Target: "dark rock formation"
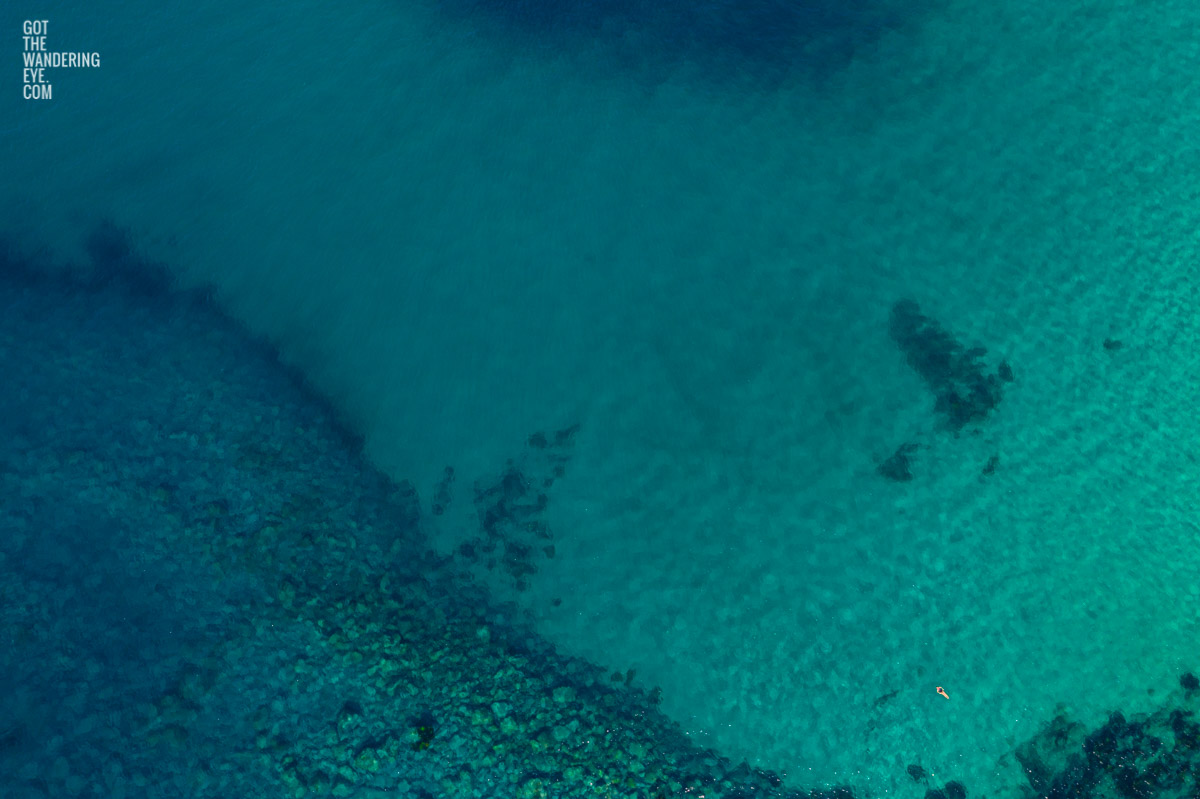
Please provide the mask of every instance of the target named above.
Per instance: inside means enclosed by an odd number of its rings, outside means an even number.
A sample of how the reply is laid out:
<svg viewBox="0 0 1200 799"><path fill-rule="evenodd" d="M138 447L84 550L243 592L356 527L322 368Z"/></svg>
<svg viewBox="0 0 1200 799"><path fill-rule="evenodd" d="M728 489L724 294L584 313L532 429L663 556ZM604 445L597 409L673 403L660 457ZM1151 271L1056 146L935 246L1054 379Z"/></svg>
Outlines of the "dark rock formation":
<svg viewBox="0 0 1200 799"><path fill-rule="evenodd" d="M580 427L576 424L548 435L539 431L528 438L528 453L518 461L510 460L499 478L493 483L478 482L475 488L475 505L480 524L480 535L460 544L457 553L473 562L482 562L490 572L500 566L510 577L519 591L528 587L528 578L537 571L534 555L539 552L547 558L554 558L553 536L543 517L549 502L548 492L558 478L564 475L575 434Z"/></svg>
<svg viewBox="0 0 1200 799"><path fill-rule="evenodd" d="M910 300L900 300L892 309L889 327L890 335L904 354L908 363L924 380L936 398L935 411L944 416L947 426L957 432L970 423L981 421L1001 401L1002 383L1013 379L1012 368L1003 361L995 374L989 374L981 363L988 350L981 347L965 348L935 320L922 314L918 305Z"/></svg>
<svg viewBox="0 0 1200 799"><path fill-rule="evenodd" d="M499 604L453 560L436 554L423 530L417 490L376 471L333 407L278 361L275 348L254 338L201 294L179 290L114 226L103 226L88 244L94 263L71 267L23 255L0 237L0 368L13 387L0 393L0 584L4 599L0 655L0 707L0 796L9 799L81 796L187 796L192 799L262 796L400 796L422 799L452 795L749 799L809 799L809 791L784 786L782 775L736 763L697 746L685 730L658 710L661 692L605 683L601 667L558 652L510 603ZM521 454L484 493L481 512L499 508L525 523L519 507L537 506L567 459L572 427ZM854 799L849 788L833 788L820 797Z"/></svg>
<svg viewBox="0 0 1200 799"><path fill-rule="evenodd" d="M1183 707L1166 707L1149 715L1128 721L1121 712L1112 713L1105 724L1091 732L1059 715L1032 739L1019 747L1015 754L1025 772L1029 784L1024 793L1050 799L1089 799L1093 797L1122 797L1126 799L1151 799L1157 797L1194 797L1200 795L1200 727L1194 722L1193 695L1185 692Z"/></svg>
<svg viewBox="0 0 1200 799"><path fill-rule="evenodd" d="M898 447L896 451L877 468L878 474L890 480L898 482L907 482L912 480L913 476L911 469L911 453L915 452L918 447L915 443L904 443Z"/></svg>

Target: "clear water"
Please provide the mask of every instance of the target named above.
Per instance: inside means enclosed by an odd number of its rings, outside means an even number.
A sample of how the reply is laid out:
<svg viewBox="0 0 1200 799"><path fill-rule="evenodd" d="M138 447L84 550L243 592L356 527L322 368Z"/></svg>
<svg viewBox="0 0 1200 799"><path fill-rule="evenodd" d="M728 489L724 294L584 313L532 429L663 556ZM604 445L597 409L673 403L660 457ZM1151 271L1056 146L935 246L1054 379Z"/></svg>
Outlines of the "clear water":
<svg viewBox="0 0 1200 799"><path fill-rule="evenodd" d="M32 5L16 0L0 12L8 53L0 138L5 237L56 262L85 262L86 231L110 219L188 285L214 284L219 305L277 347L365 439L368 458L395 480L411 480L428 508L447 465L456 471L453 500L420 523L437 551L460 559L500 601L513 601L555 647L662 689L662 708L700 744L785 774L794 787L849 784L875 794L913 790L904 765L915 761L983 796L1008 791L1021 775L1010 752L1064 707L1083 722L1155 708L1195 663L1197 385L1195 137L1199 123L1194 4L1117 2L884 5L799 17L785 5L734 12L621 3L566 9L545 4L209 3L183 9L145 2ZM457 547L479 534L472 486L493 481L509 459L536 459L530 434L580 425L544 514L555 548L522 583L462 556ZM908 297L965 344L1011 363L1015 378L994 412L957 434L944 429L929 392L888 335L889 310ZM20 19L49 18L51 49L100 51L102 68L53 71L53 101L19 100ZM876 468L904 442L917 442L910 482L887 481Z"/></svg>

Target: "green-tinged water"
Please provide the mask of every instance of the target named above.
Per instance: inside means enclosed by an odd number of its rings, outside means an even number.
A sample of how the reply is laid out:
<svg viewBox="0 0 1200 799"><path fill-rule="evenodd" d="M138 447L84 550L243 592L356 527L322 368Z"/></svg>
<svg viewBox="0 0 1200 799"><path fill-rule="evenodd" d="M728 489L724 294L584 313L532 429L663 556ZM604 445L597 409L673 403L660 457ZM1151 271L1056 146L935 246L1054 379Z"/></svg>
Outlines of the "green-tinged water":
<svg viewBox="0 0 1200 799"><path fill-rule="evenodd" d="M86 231L105 218L130 231L140 252L194 283L215 283L220 304L279 349L365 435L367 456L396 480L412 480L429 511L449 465L456 471L443 511L421 520L437 551L460 558L502 600L514 600L558 648L662 689L662 707L699 742L811 786L842 784L908 797L910 762L966 784L974 797L1009 793L1022 775L1010 752L1063 708L1085 723L1155 707L1197 663L1197 429L1200 353L1197 276L1200 6L1184 2L944 3L890 24L825 69L770 63L770 81L715 75L700 60L708 44L631 64L606 27L562 47L529 47L530 33L478 17L393 2L163 5L100 3L32 9L20 0L0 13L10 54L23 16L48 17L54 49L100 51L101 68L55 71L52 102L18 101L15 54L7 68L0 136L5 237L62 261L83 261ZM927 387L888 333L892 307L910 298L966 347L984 346L989 370L1005 360L1013 372L995 409L957 431L948 430ZM513 457L530 479L556 474L524 577L458 547L479 537L481 491ZM911 481L886 480L876 468L911 442ZM556 456L526 442L531 433L580 426Z"/></svg>

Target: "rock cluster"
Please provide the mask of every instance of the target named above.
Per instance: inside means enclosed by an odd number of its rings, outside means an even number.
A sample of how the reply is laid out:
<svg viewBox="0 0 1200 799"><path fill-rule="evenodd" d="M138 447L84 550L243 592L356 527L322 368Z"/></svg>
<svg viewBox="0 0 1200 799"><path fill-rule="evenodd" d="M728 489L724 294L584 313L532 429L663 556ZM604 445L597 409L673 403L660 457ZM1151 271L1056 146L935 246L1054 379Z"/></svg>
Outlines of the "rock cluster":
<svg viewBox="0 0 1200 799"><path fill-rule="evenodd" d="M917 304L910 300L901 300L892 307L888 332L904 354L908 363L922 378L935 396L935 411L943 416L947 427L956 432L969 424L983 420L1001 401L1003 383L1013 381L1014 375L1008 361L1001 361L994 372L989 373L982 362L987 350L982 347L966 348L935 320L923 314Z"/></svg>

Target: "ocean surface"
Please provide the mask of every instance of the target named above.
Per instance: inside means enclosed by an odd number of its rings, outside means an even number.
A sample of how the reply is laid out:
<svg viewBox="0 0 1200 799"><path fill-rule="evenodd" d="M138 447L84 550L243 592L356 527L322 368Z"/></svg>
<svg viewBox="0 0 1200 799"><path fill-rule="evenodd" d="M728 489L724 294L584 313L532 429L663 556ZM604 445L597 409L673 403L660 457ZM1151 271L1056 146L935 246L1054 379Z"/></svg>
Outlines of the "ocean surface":
<svg viewBox="0 0 1200 799"><path fill-rule="evenodd" d="M235 730L240 698L268 707L280 674L245 664L289 662L308 646L303 637L261 637L265 611L291 619L277 604L286 566L321 548L311 540L268 568L214 556L241 536L211 520L235 512L259 526L256 491L295 494L297 480L327 498L404 486L414 505L410 563L438 564L438 597L471 585L485 624L526 629L557 655L613 674L700 749L777 774L789 788L917 798L953 779L970 797L1021 797L1029 759L1015 754L1058 716L1097 729L1113 713L1151 714L1185 699L1180 677L1200 668L1200 4L1151 1L8 3L0 11L0 239L4 242L0 767L16 796L225 796L245 764L177 783L187 735L155 728L156 767L128 752L138 736L77 743L172 679L172 663L206 650L209 695ZM344 459L320 449L238 461L245 484L205 471L226 454L222 419L235 419L240 443L271 418L272 391L309 403L349 439ZM306 782L296 795L586 796L568 787L573 775L537 766L539 788L437 778L428 789L350 779ZM48 69L52 100L22 100L22 21L45 18L47 50L100 53L99 68ZM143 501L87 492L152 463ZM115 641L90 669L78 643L116 625ZM286 452L305 436L300 422L261 427ZM671 796L673 789L630 783L609 796ZM56 695L49 664L67 661L71 696ZM120 666L143 635L143 681ZM217 577L196 577L186 564L222 562ZM156 490L173 523L148 515ZM240 367L238 339L263 361ZM211 655L215 640L255 641ZM183 457L183 439L215 448Z"/></svg>

